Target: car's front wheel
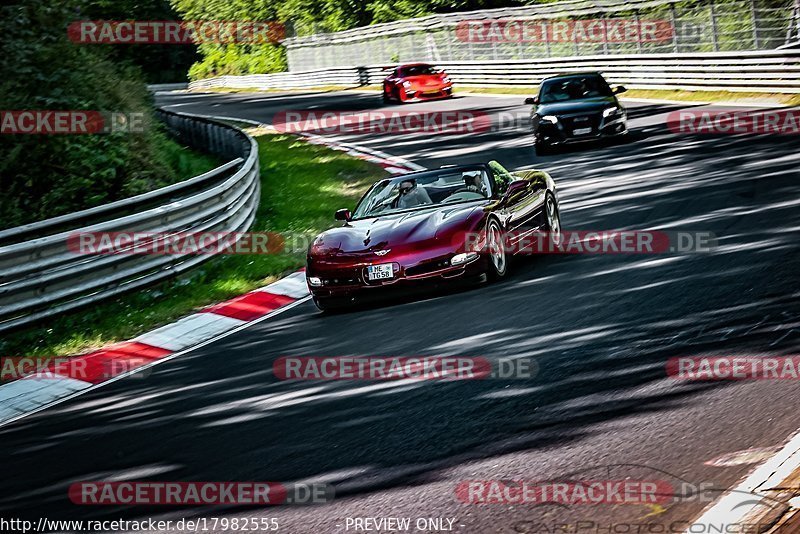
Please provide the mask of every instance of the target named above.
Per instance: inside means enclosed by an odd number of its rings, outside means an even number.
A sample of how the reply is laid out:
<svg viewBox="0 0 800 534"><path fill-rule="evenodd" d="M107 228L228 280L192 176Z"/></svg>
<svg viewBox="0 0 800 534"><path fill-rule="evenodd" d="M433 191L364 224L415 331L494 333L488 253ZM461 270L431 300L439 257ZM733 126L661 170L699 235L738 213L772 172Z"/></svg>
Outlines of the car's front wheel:
<svg viewBox="0 0 800 534"><path fill-rule="evenodd" d="M498 222L493 219L487 225L486 237L487 241L486 243L489 257L489 275L491 279L495 280L503 278L507 273L509 261L509 257L506 246L506 238L505 233Z"/></svg>
<svg viewBox="0 0 800 534"><path fill-rule="evenodd" d="M549 190L546 194L545 205L546 230L550 235L553 242L557 245L561 243L562 236L561 231L561 225L559 209L554 196Z"/></svg>

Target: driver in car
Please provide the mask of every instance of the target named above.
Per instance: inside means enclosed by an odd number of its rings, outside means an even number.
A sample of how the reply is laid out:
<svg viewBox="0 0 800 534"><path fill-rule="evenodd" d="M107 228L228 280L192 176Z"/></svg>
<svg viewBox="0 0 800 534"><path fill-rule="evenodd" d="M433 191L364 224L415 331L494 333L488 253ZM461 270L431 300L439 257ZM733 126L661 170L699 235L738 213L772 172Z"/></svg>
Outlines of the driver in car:
<svg viewBox="0 0 800 534"><path fill-rule="evenodd" d="M482 179L482 175L480 171L472 171L463 173L463 177L466 187L459 189L459 192L464 191L475 192L485 196L485 186Z"/></svg>
<svg viewBox="0 0 800 534"><path fill-rule="evenodd" d="M422 187L419 187L415 180L406 180L401 182L398 189L399 193L395 203L395 208L402 209L411 208L422 205L432 204L432 201L426 190Z"/></svg>

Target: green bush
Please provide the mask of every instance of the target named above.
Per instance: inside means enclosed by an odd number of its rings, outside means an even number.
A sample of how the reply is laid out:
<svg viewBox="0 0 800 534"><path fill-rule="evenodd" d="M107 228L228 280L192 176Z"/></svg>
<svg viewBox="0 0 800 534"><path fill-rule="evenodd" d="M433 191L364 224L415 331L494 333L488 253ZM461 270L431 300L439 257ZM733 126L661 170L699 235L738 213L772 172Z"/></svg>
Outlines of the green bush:
<svg viewBox="0 0 800 534"><path fill-rule="evenodd" d="M151 98L137 68L109 59L103 46L75 44L68 39L66 29L84 4L78 0L21 0L0 7L0 27L3 37L0 47L0 110L87 110L144 114L144 134L115 133L88 135L32 135L0 134L0 228L7 228L105 203L147 191L184 178L173 169L175 144L166 137L153 117Z"/></svg>

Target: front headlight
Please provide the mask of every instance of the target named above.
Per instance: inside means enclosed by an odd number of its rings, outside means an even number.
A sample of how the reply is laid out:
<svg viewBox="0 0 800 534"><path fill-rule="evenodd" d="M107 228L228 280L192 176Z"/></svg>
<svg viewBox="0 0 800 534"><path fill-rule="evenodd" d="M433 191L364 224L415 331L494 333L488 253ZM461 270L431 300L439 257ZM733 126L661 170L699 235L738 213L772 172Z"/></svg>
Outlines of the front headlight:
<svg viewBox="0 0 800 534"><path fill-rule="evenodd" d="M550 123L551 124L555 124L559 121L558 120L557 116L550 115L546 115L541 117L540 122Z"/></svg>
<svg viewBox="0 0 800 534"><path fill-rule="evenodd" d="M449 83L451 80L452 79L448 76L446 76L442 78L442 81L445 83Z"/></svg>
<svg viewBox="0 0 800 534"><path fill-rule="evenodd" d="M308 277L308 281L309 285L315 287L319 287L323 285L323 284L322 280L318 277Z"/></svg>
<svg viewBox="0 0 800 534"><path fill-rule="evenodd" d="M603 117L606 118L614 115L621 114L621 109L617 107L608 107L610 108L606 108L603 112Z"/></svg>
<svg viewBox="0 0 800 534"><path fill-rule="evenodd" d="M411 82L407 81L405 81L401 84L406 88L411 86Z"/></svg>
<svg viewBox="0 0 800 534"><path fill-rule="evenodd" d="M479 254L476 252L470 252L466 253L462 253L454 255L451 259L451 265L455 266L467 263L477 258Z"/></svg>

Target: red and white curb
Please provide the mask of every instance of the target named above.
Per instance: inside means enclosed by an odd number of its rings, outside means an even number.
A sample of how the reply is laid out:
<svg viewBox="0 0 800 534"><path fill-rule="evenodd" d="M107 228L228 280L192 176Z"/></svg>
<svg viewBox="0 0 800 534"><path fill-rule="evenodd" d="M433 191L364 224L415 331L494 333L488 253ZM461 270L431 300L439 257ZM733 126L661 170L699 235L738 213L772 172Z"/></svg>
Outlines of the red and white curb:
<svg viewBox="0 0 800 534"><path fill-rule="evenodd" d="M305 279L305 271L301 270L276 282L227 301L207 307L199 312L125 342L118 343L93 352L72 358L66 362L52 365L45 371L0 385L0 426L4 425L87 391L137 372L240 329L247 325L273 315L307 299L309 294Z"/></svg>
<svg viewBox="0 0 800 534"><path fill-rule="evenodd" d="M300 135L306 138L309 143L323 145L329 148L336 150L344 151L350 155L370 162L379 165L392 174L404 174L409 172L425 170L425 167L412 162L400 157L392 156L383 152L363 147L328 139L319 135L307 133L300 133Z"/></svg>
<svg viewBox="0 0 800 534"><path fill-rule="evenodd" d="M70 358L68 363L53 365L46 372L28 376L0 385L0 427L68 399L175 357L183 353L235 332L250 324L267 318L307 299L309 294L305 279L305 271L301 270L265 287L213 306L125 342L115 344L90 353ZM312 134L301 134L311 143L326 146L381 166L390 173L400 174L426 169L412 162L371 149L331 140ZM240 118L211 116L212 119L232 121L270 128L268 124Z"/></svg>
<svg viewBox="0 0 800 534"><path fill-rule="evenodd" d="M401 157L391 155L374 149L330 139L320 135L303 132L296 133L305 138L310 144L322 145L337 151L342 151L352 156L383 167L386 171L392 174L404 174L410 172L426 170L427 168ZM267 123L253 120L227 116L212 116L202 115L202 117L217 120L235 122L247 124L257 127L274 130L273 126Z"/></svg>

